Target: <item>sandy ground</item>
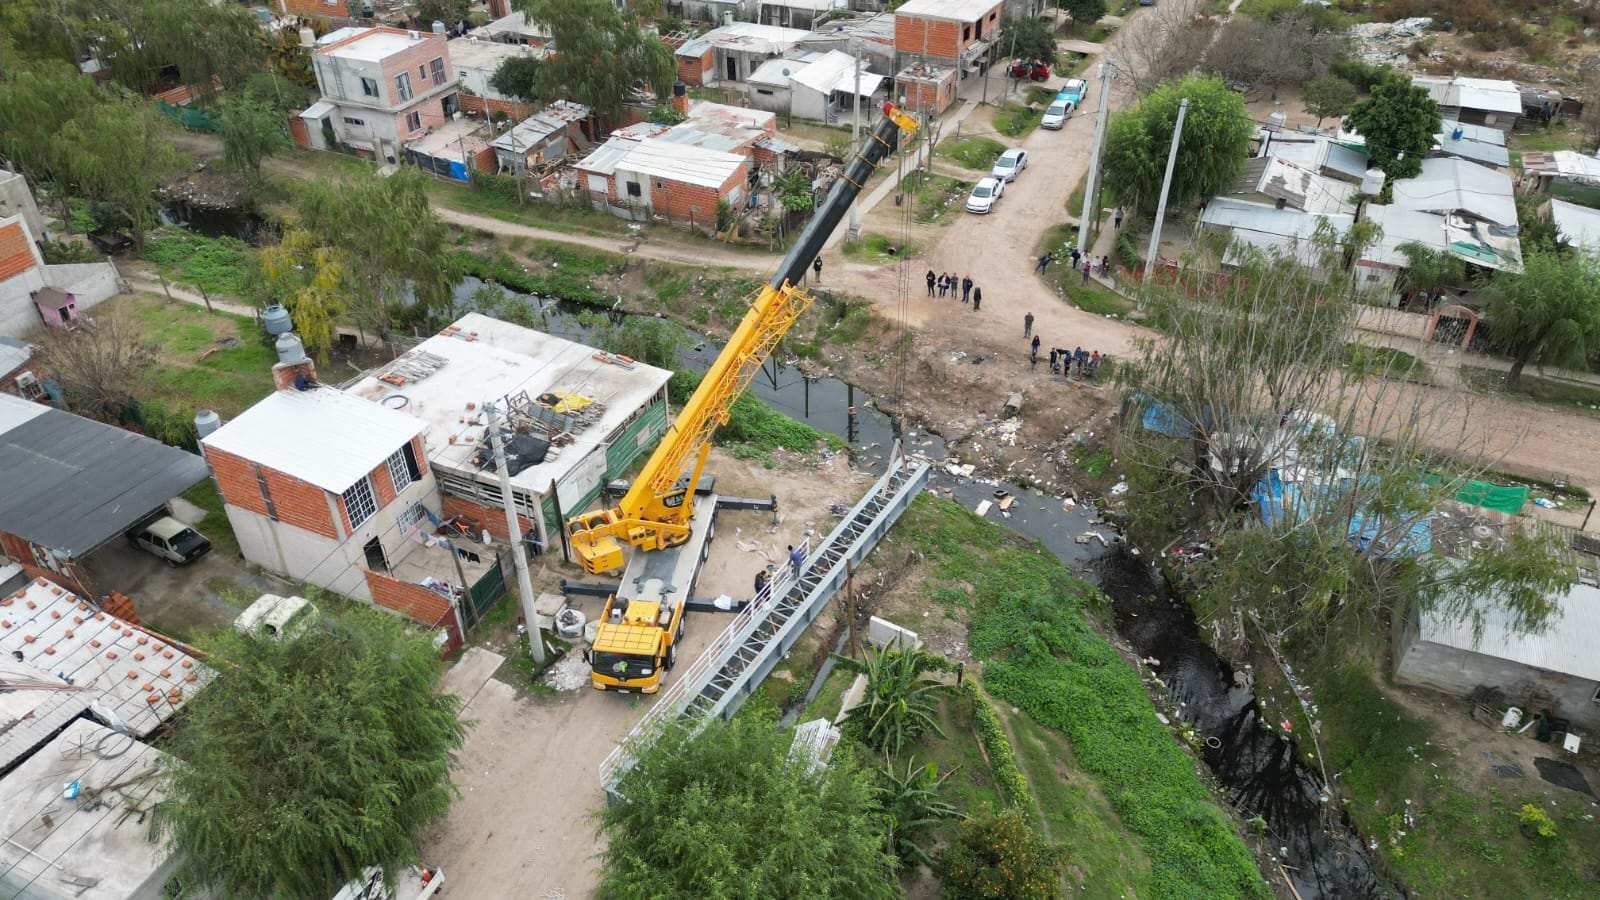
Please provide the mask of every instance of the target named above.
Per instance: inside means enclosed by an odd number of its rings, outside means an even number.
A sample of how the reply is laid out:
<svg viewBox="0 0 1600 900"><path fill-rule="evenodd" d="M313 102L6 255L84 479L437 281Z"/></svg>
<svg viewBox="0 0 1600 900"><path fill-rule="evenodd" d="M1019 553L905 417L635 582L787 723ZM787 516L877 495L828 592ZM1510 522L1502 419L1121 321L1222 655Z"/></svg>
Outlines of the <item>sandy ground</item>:
<svg viewBox="0 0 1600 900"><path fill-rule="evenodd" d="M462 715L471 723L454 778L461 795L452 805L447 819L423 844L423 859L444 869L450 894L466 898L573 898L590 896L598 882L598 853L604 846L595 828L602 801L596 766L647 709L651 698L600 694L587 688L554 696L522 695L506 682L486 676L495 669L470 653L446 681L469 701ZM807 532L825 533L837 518L828 511L833 505L854 503L871 479L850 471L843 456L820 462L784 454L770 471L757 461L740 461L716 450L709 466L722 493L749 496L779 495L780 515L775 531L769 512L724 512L718 516L718 534L696 590L698 596L748 595L762 554L738 550L739 542L758 542L776 556ZM700 613L689 618L684 644L685 664L699 654L726 625L727 617ZM592 617L600 602L586 598L577 602Z"/></svg>

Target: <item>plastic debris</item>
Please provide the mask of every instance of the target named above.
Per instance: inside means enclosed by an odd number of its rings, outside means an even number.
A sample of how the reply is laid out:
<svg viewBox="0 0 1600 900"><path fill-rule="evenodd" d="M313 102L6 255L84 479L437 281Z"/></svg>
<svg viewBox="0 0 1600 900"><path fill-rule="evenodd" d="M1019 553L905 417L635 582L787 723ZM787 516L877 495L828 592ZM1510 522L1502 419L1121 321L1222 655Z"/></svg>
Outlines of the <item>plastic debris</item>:
<svg viewBox="0 0 1600 900"><path fill-rule="evenodd" d="M1129 488L1127 481L1119 481L1110 489L1110 493L1114 496L1119 496L1127 492Z"/></svg>

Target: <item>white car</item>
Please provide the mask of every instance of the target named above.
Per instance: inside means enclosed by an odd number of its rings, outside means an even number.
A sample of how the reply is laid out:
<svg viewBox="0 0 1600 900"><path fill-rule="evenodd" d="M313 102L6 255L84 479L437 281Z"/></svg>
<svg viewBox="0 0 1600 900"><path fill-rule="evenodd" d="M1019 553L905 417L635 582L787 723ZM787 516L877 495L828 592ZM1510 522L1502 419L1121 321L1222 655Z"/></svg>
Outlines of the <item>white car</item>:
<svg viewBox="0 0 1600 900"><path fill-rule="evenodd" d="M1010 182L1015 180L1022 169L1027 166L1028 158L1026 151L1019 148L1005 150L996 161L991 172L991 176L1003 182Z"/></svg>
<svg viewBox="0 0 1600 900"><path fill-rule="evenodd" d="M160 516L131 531L126 535L132 545L156 556L175 566L188 564L209 552L213 548L208 539L191 527L169 516Z"/></svg>
<svg viewBox="0 0 1600 900"><path fill-rule="evenodd" d="M1063 128L1066 121L1070 118L1076 107L1074 102L1057 98L1048 106L1041 119L1040 126L1047 129L1056 130Z"/></svg>
<svg viewBox="0 0 1600 900"><path fill-rule="evenodd" d="M966 210L971 213L984 214L990 212L1004 190L1004 182L993 177L984 177L974 187L966 203Z"/></svg>

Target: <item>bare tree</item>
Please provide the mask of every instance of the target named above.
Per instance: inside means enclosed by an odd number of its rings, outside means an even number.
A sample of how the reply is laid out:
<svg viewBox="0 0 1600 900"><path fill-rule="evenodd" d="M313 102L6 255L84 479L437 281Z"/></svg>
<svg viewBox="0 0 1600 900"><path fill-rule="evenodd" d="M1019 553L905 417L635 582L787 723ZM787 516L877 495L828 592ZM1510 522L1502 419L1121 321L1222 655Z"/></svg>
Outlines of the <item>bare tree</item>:
<svg viewBox="0 0 1600 900"><path fill-rule="evenodd" d="M37 342L40 360L62 387L69 407L84 416L116 424L147 382L156 360L154 348L143 342L132 317L121 307L102 306L91 319L80 319L75 327L46 329Z"/></svg>
<svg viewBox="0 0 1600 900"><path fill-rule="evenodd" d="M1270 88L1272 100L1283 87L1299 85L1325 74L1345 48L1346 38L1340 34L1319 30L1309 15L1291 14L1268 20L1235 15L1217 30L1215 40L1206 52L1204 68L1219 74L1231 83Z"/></svg>
<svg viewBox="0 0 1600 900"><path fill-rule="evenodd" d="M1130 22L1119 43L1115 58L1116 75L1142 96L1163 84L1188 74L1201 63L1214 37L1218 21L1201 13L1201 0L1170 0L1155 7Z"/></svg>
<svg viewBox="0 0 1600 900"><path fill-rule="evenodd" d="M1582 97L1584 104L1580 117L1580 122L1584 128L1588 147L1600 147L1600 55L1589 59L1582 67Z"/></svg>
<svg viewBox="0 0 1600 900"><path fill-rule="evenodd" d="M1387 625L1391 616L1425 606L1480 627L1492 605L1506 608L1517 627L1533 631L1545 622L1573 571L1545 538L1514 528L1494 540L1473 540L1453 546L1431 539L1436 521L1462 487L1494 464L1489 436L1462 428L1465 395L1449 390L1419 390L1409 383L1417 360L1406 354L1353 343L1356 304L1345 279L1325 280L1318 271L1338 264L1344 249L1323 234L1305 246L1267 254L1232 248L1240 267L1221 280L1186 271L1190 285L1206 285L1203 298L1178 290L1149 289L1142 302L1164 334L1141 340L1133 360L1117 368L1117 379L1128 392L1119 457L1130 468L1130 507L1185 508L1218 549L1218 557L1206 572L1204 594L1219 621L1242 623L1248 617L1278 636L1296 629L1318 633L1339 621L1361 628ZM1135 525L1155 514L1136 514Z"/></svg>

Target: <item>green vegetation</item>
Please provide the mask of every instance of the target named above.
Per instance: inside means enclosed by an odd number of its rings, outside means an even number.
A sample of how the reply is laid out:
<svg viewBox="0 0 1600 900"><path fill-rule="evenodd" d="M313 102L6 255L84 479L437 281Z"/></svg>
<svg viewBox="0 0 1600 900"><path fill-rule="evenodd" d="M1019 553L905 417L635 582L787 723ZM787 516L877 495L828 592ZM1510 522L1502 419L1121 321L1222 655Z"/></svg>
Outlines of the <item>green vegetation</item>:
<svg viewBox="0 0 1600 900"><path fill-rule="evenodd" d="M1459 368L1460 377L1472 389L1481 393L1503 393L1541 403L1591 415L1600 415L1600 386L1574 382L1524 373L1519 382L1514 385L1507 383L1507 373L1496 369L1464 365Z"/></svg>
<svg viewBox="0 0 1600 900"><path fill-rule="evenodd" d="M923 845L926 833L941 821L957 817L959 813L954 806L941 798L941 790L956 770L951 770L940 776L934 763L919 764L913 759L907 759L903 770L891 760L880 771L879 803L883 810L886 824L886 844L890 852L898 858L902 865L930 865L934 862Z"/></svg>
<svg viewBox="0 0 1600 900"><path fill-rule="evenodd" d="M846 257L860 261L880 263L893 262L903 258L915 256L919 248L912 242L897 242L885 235L874 232L866 232L857 240L845 242L843 252Z"/></svg>
<svg viewBox="0 0 1600 900"><path fill-rule="evenodd" d="M1506 381L1515 389L1527 365L1582 368L1593 351L1600 350L1600 265L1588 253L1565 253L1551 249L1538 249L1524 254L1524 271L1494 278L1483 291L1486 300L1484 318L1491 331L1493 343L1513 359Z"/></svg>
<svg viewBox="0 0 1600 900"><path fill-rule="evenodd" d="M1357 342L1347 343L1345 369L1355 377L1362 378L1377 376L1398 380L1420 380L1425 377L1426 366L1412 354L1395 348L1368 345Z"/></svg>
<svg viewBox="0 0 1600 900"><path fill-rule="evenodd" d="M980 136L970 136L958 139L949 137L938 146L939 155L951 159L966 168L978 171L987 172L1002 153L1007 149L1005 144L992 138Z"/></svg>
<svg viewBox="0 0 1600 900"><path fill-rule="evenodd" d="M956 841L940 854L936 870L941 882L941 896L955 900L987 900L992 897L1013 900L1051 900L1060 894L1059 882L1062 865L1059 850L1041 837L1018 810L1007 810L997 814L968 821L959 832Z"/></svg>
<svg viewBox="0 0 1600 900"><path fill-rule="evenodd" d="M239 545L224 510L222 500L215 486L209 479L191 487L181 495L186 500L203 509L205 514L196 527L211 540L215 552L230 558L239 556Z"/></svg>
<svg viewBox="0 0 1600 900"><path fill-rule="evenodd" d="M217 676L190 699L161 768L167 795L155 824L175 849L181 884L230 896L330 896L370 865L381 865L391 877L418 858L421 830L442 818L451 798L450 767L463 735L456 696L436 689L442 666L427 633L398 616L352 604L331 607L324 602L322 612L330 627L311 628L291 641L221 629L200 642Z"/></svg>
<svg viewBox="0 0 1600 900"><path fill-rule="evenodd" d="M913 207L913 221L919 224L940 224L950 216L959 212L966 195L974 184L947 176L918 171L906 175L902 181L902 189L908 194Z"/></svg>
<svg viewBox="0 0 1600 900"><path fill-rule="evenodd" d="M792 733L761 716L741 714L729 722L714 722L692 737L680 729L667 729L638 751L636 764L623 774L617 790L628 802L606 804L599 816L608 839L598 896L608 898L793 897L893 898L899 894L894 880L895 860L886 850L873 772L857 762L849 745L836 746L829 764L813 773L806 759L790 754Z"/></svg>
<svg viewBox="0 0 1600 900"><path fill-rule="evenodd" d="M1043 116L1044 108L1011 104L1002 107L995 112L993 122L996 131L1006 136L1019 139L1026 136L1038 126Z"/></svg>
<svg viewBox="0 0 1600 900"><path fill-rule="evenodd" d="M248 298L253 277L252 260L254 252L248 244L231 237L212 238L176 228L162 228L151 233L140 256L156 265L169 281L197 288L209 294L218 294L236 298Z"/></svg>
<svg viewBox="0 0 1600 900"><path fill-rule="evenodd" d="M827 448L837 451L844 449L844 442L836 436L819 430L779 413L747 391L736 400L731 408L729 421L716 432L716 441L724 445L743 445L762 454L779 449L806 452L816 447L820 441ZM682 406L700 382L700 375L678 370L669 384L669 393L673 404Z"/></svg>
<svg viewBox="0 0 1600 900"><path fill-rule="evenodd" d="M543 263L541 271L531 271L508 253L498 248L488 253L462 249L454 252L455 265L462 273L500 284L515 291L563 299L585 304L609 306L614 298L601 292L593 282L597 277L622 271L626 264L620 255L604 251L584 249L557 242L536 240L529 255Z"/></svg>
<svg viewBox="0 0 1600 900"><path fill-rule="evenodd" d="M1420 173L1422 160L1432 147L1434 135L1438 133L1441 121L1438 107L1424 88L1414 85L1406 76L1392 75L1371 88L1371 96L1352 107L1347 119L1348 126L1364 135L1372 165L1384 171L1389 181L1412 177Z"/></svg>
<svg viewBox="0 0 1600 900"><path fill-rule="evenodd" d="M1115 113L1108 128L1104 166L1106 183L1116 185L1117 193L1134 209L1153 213L1159 196L1180 101L1190 101L1168 203L1179 208L1223 191L1236 180L1244 164L1255 128L1240 95L1228 89L1220 78L1192 76L1156 88L1132 107Z"/></svg>
<svg viewBox="0 0 1600 900"><path fill-rule="evenodd" d="M1009 804L1031 810L1033 799L1028 783L1019 766L1009 738L997 714L974 680L964 682L962 688L972 704L973 716L979 738L1002 793Z"/></svg>
<svg viewBox="0 0 1600 900"><path fill-rule="evenodd" d="M1113 460L1113 455L1110 447L1101 447L1089 455L1078 460L1078 466L1092 478L1097 479L1102 478L1109 469Z"/></svg>
<svg viewBox="0 0 1600 900"><path fill-rule="evenodd" d="M147 405L152 402L166 406L173 414L191 417L197 408L213 408L226 419L237 415L272 390L271 368L277 357L253 321L245 317L200 309L185 303L167 302L147 295L112 301L132 309L134 322L141 340L151 346L160 362L148 376L152 379L151 396L139 398Z"/></svg>
<svg viewBox="0 0 1600 900"><path fill-rule="evenodd" d="M969 638L972 651L985 662L983 681L992 694L1069 739L1079 764L1095 778L1128 829L1134 832L1151 861L1150 878L1138 895L1174 897L1266 896L1267 891L1247 851L1194 771L1194 762L1158 722L1138 675L1086 620L1092 606L1102 601L1092 587L1074 578L1062 563L1036 544L1029 544L948 501L920 495L894 531L926 555L932 570L926 580L930 593L959 591L974 616Z"/></svg>
<svg viewBox="0 0 1600 900"><path fill-rule="evenodd" d="M899 651L869 651L862 660L835 655L835 660L840 667L866 676L866 690L860 702L847 712L843 721L852 737L889 756L898 756L927 731L942 735L936 720L937 700L950 689L926 673L947 670L950 666L943 658L919 650Z"/></svg>
<svg viewBox="0 0 1600 900"><path fill-rule="evenodd" d="M1057 58L1056 38L1049 24L1043 18L1018 16L1005 19L995 42L996 46L1005 48L1009 58L1040 60L1053 66ZM1103 0L1074 0L1075 3L1101 3ZM1009 61L995 64L997 68L1001 65L1009 65Z"/></svg>

